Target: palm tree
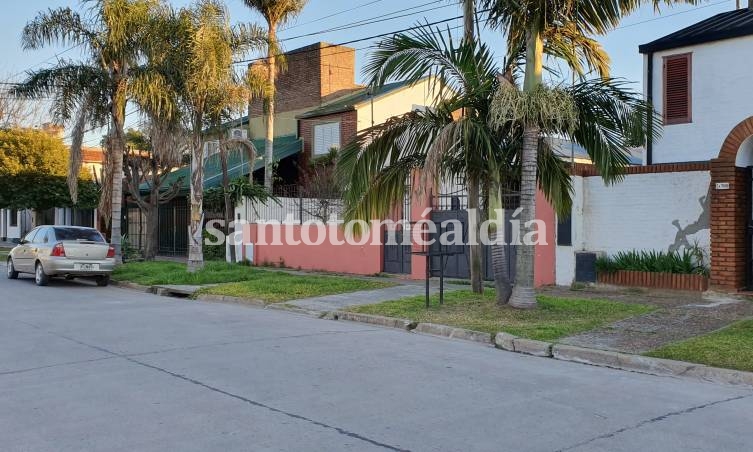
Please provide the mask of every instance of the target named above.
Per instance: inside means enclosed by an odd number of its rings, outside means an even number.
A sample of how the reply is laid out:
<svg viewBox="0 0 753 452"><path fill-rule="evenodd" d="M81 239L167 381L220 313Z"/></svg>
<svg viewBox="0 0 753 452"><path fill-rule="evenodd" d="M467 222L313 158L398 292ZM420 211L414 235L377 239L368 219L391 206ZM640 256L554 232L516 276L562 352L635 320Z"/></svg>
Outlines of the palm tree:
<svg viewBox="0 0 753 452"><path fill-rule="evenodd" d="M543 84L543 63L546 45L550 46L550 55L561 58L576 72L582 72L583 59L603 77L608 75L608 56L591 36L602 35L615 28L624 16L631 13L644 4L651 3L657 9L660 4L685 3L695 4L698 0L482 0L482 4L489 12L490 23L504 30L507 36L508 48L513 54L523 49L525 53L525 75L522 94L516 96L509 90L505 99L526 110L529 114L511 115L524 122L521 164L522 168L520 193L522 212L520 218L523 234L532 232L532 223L535 218L535 200L537 181L537 154L543 126L551 125L557 128L574 129L578 124L569 121L576 120L574 111L566 111L574 106L560 93L548 91ZM517 253L516 282L510 304L519 308L536 308L534 289L534 246L524 244ZM608 181L619 175L620 170L618 166L602 168L602 176ZM558 110L550 108L553 101L563 102ZM510 114L512 104L500 106Z"/></svg>
<svg viewBox="0 0 753 452"><path fill-rule="evenodd" d="M479 175L476 172L470 171L465 174L465 179L468 192L468 210L474 213L469 219L469 228L475 231L475 236L478 237L480 230L480 220L477 213L481 213L480 204L481 191ZM483 281L483 247L477 243L471 243L469 249L469 262L471 286L474 293L483 293L484 288ZM476 36L475 37L476 15L475 0L461 0L461 5L463 10L464 28L464 35L463 40L470 44L475 42ZM471 111L465 111L462 113L472 115Z"/></svg>
<svg viewBox="0 0 753 452"><path fill-rule="evenodd" d="M191 202L188 271L197 271L204 266L202 241L203 225L203 198L205 125L214 123L224 112L240 109L248 97L247 90L232 67L233 59L251 50L259 49L266 41L263 31L255 26L230 26L227 9L218 0L199 0L193 7L166 14L162 22L162 36L170 36L173 48L167 66L172 69L163 79L166 87L176 93L189 126L191 137Z"/></svg>
<svg viewBox="0 0 753 452"><path fill-rule="evenodd" d="M81 166L81 148L83 137L88 127L95 128L110 124L107 149L110 154L107 159L112 165L111 216L111 241L116 253L116 259L121 262L121 208L123 192L123 157L126 141L124 127L126 106L134 80L130 69L137 65L145 34L149 30L144 25L161 4L160 0L89 0L90 7L85 16L69 8L59 8L41 12L23 28L22 40L24 49L36 49L55 44L80 47L86 56L85 61L61 60L53 67L29 73L28 78L14 90L19 95L32 98L52 97L52 111L57 120L64 123L74 118L70 158L69 187L73 200L77 199L76 182ZM147 90L153 88L147 79L142 79L138 86Z"/></svg>
<svg viewBox="0 0 753 452"><path fill-rule="evenodd" d="M264 101L264 120L266 129L265 144L265 186L270 193L273 187L274 129L275 102L276 90L275 84L279 65L283 62L277 35L278 27L289 21L299 14L308 0L244 0L245 5L259 12L267 22L267 52L265 64L267 73L266 82L266 87L263 91Z"/></svg>
<svg viewBox="0 0 753 452"><path fill-rule="evenodd" d="M502 222L497 216L501 207L501 187L511 182L519 182L522 174L522 152L525 124L516 118L506 120L500 105L505 103L498 93L516 91L512 76L502 77L486 44L465 41L456 46L449 34L425 26L407 34L399 34L382 41L366 66L372 85L381 86L391 80L400 79L414 85L429 75L437 89L447 88L434 108L399 116L361 132L354 141L343 148L337 165L338 175L345 190L346 220L385 218L405 194L405 181L413 168L425 168L428 177L439 176L450 177L474 173L486 188L491 220ZM569 101L576 118L571 121L536 123L549 134L565 134L588 149L596 165L607 174L616 175L627 162L627 144L645 137L647 128L644 120L649 109L639 96L625 89L625 81L605 80L584 81L557 94ZM544 143L537 150L538 184L550 202L562 213L570 211L572 190L568 166ZM504 289L505 282L497 279L498 287ZM455 113L461 110L467 113L458 117ZM512 72L520 70L515 64Z"/></svg>

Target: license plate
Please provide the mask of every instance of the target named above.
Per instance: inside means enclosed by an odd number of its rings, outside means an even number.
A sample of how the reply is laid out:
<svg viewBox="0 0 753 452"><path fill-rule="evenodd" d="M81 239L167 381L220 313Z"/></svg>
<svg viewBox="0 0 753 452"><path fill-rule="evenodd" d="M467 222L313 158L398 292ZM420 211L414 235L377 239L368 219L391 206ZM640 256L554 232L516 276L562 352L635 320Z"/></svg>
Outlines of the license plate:
<svg viewBox="0 0 753 452"><path fill-rule="evenodd" d="M77 271L95 271L99 270L99 265L97 264L74 264L74 269Z"/></svg>

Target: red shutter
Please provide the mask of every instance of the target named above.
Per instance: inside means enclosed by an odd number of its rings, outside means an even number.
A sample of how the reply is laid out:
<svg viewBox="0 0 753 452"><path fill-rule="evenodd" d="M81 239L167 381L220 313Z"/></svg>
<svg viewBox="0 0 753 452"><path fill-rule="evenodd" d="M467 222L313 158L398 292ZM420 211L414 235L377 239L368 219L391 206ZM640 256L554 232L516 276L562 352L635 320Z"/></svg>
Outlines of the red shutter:
<svg viewBox="0 0 753 452"><path fill-rule="evenodd" d="M671 124L688 123L692 121L691 86L691 54L686 54L669 56L664 58L664 120L665 124Z"/></svg>

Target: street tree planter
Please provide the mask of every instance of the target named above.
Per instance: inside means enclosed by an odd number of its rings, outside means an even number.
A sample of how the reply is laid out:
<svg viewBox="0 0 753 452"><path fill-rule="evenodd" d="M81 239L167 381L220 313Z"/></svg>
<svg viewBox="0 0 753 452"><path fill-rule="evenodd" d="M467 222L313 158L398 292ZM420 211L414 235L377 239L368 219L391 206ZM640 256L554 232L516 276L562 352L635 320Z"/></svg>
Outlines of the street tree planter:
<svg viewBox="0 0 753 452"><path fill-rule="evenodd" d="M696 291L704 291L708 290L708 277L696 274L678 274L619 270L613 273L598 272L598 282L602 284L635 287L642 287L660 289Z"/></svg>

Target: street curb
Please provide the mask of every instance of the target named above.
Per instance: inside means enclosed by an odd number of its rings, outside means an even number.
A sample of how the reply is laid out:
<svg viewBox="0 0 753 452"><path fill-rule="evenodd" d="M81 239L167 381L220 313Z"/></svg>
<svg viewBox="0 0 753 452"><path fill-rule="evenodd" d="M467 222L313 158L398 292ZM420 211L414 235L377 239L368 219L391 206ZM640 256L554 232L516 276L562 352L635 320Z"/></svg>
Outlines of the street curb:
<svg viewBox="0 0 753 452"><path fill-rule="evenodd" d="M513 341L515 352L529 355L539 357L551 358L553 356L552 352L553 344L546 342L521 338L515 338Z"/></svg>
<svg viewBox="0 0 753 452"><path fill-rule="evenodd" d="M133 290L145 293L150 293L154 294L155 292L153 286L146 286L134 283L129 282L111 281L111 284L119 288Z"/></svg>
<svg viewBox="0 0 753 452"><path fill-rule="evenodd" d="M265 307L265 304L262 300L238 297L220 295L208 294L197 294L194 299L198 301L216 302L251 305L259 307Z"/></svg>
<svg viewBox="0 0 753 452"><path fill-rule="evenodd" d="M350 321L404 330L410 331L416 328L416 323L406 319L393 318L374 315L364 314L342 311L335 311L324 317L334 320L339 320Z"/></svg>
<svg viewBox="0 0 753 452"><path fill-rule="evenodd" d="M413 331L419 333L436 336L444 337L452 339L456 339L488 345L493 345L491 334L461 328L457 328L443 325L428 323L419 323Z"/></svg>
<svg viewBox="0 0 753 452"><path fill-rule="evenodd" d="M590 349L567 345L555 344L553 348L553 357L559 360L619 369L644 373L681 376L686 375L694 368L706 366L697 364L629 354L605 350Z"/></svg>
<svg viewBox="0 0 753 452"><path fill-rule="evenodd" d="M265 309L270 310L280 311L304 315L320 319L326 319L332 313L320 311L313 311L286 304L284 303L276 303L268 304L264 306Z"/></svg>

